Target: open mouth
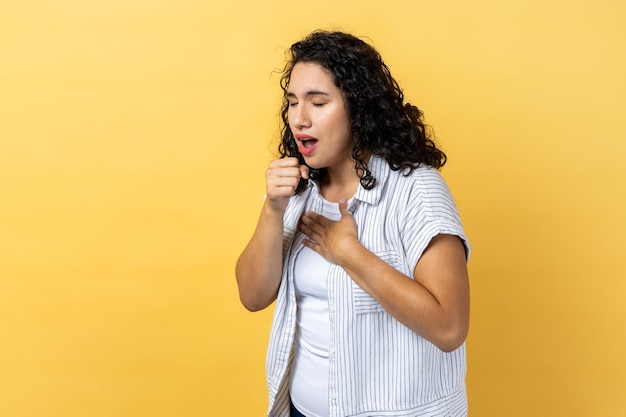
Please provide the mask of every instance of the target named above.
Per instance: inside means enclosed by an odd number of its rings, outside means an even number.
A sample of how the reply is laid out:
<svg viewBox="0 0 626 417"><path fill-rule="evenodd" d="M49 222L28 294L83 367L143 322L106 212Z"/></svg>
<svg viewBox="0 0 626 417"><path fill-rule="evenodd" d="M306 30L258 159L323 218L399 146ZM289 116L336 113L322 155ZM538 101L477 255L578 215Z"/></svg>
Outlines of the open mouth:
<svg viewBox="0 0 626 417"><path fill-rule="evenodd" d="M304 156L308 156L312 154L315 150L317 146L318 142L318 140L314 138L310 137L302 137L300 138L299 139L299 149L300 153Z"/></svg>
<svg viewBox="0 0 626 417"><path fill-rule="evenodd" d="M302 147L306 149L310 148L315 146L318 141L316 140L318 139L301 139Z"/></svg>

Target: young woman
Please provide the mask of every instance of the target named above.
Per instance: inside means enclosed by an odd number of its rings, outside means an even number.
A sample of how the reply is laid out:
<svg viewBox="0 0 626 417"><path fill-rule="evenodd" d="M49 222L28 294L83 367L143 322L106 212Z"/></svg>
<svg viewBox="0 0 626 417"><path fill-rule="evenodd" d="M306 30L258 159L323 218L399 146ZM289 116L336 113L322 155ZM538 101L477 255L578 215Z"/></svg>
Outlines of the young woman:
<svg viewBox="0 0 626 417"><path fill-rule="evenodd" d="M280 83L284 91L282 140L279 147L280 158L271 162L266 172L266 197L256 230L237 262L236 275L241 301L250 311L262 310L276 301L267 359L270 416L463 416L467 414L465 386L465 341L469 324L468 244L453 198L437 169L444 165L446 156L428 136L419 109L404 101L404 95L375 48L347 33L317 31L291 46L291 55Z"/></svg>

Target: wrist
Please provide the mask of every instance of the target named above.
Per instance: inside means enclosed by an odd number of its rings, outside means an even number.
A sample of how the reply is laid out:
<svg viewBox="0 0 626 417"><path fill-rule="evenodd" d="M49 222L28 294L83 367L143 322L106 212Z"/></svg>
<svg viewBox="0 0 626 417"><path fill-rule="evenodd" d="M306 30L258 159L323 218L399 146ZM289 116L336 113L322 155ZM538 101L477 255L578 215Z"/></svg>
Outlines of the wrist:
<svg viewBox="0 0 626 417"><path fill-rule="evenodd" d="M362 255L362 251L367 249L360 243L356 237L350 237L346 238L338 245L336 258L337 264L345 268L353 262L358 262L358 260Z"/></svg>
<svg viewBox="0 0 626 417"><path fill-rule="evenodd" d="M262 212L266 215L273 217L279 217L282 219L286 210L286 206L280 205L276 203L269 199L265 199L262 209Z"/></svg>

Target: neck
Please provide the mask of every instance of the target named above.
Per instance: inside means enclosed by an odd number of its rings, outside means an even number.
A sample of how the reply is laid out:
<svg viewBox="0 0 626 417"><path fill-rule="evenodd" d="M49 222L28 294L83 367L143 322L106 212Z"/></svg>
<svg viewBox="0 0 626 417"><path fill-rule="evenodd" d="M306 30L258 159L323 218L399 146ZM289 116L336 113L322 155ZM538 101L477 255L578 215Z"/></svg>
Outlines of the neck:
<svg viewBox="0 0 626 417"><path fill-rule="evenodd" d="M326 200L336 202L342 199L350 199L356 192L360 184L360 179L354 167L354 161L351 161L351 164L346 164L341 167L336 167L333 169L328 169L326 179L320 186L322 194Z"/></svg>
<svg viewBox="0 0 626 417"><path fill-rule="evenodd" d="M320 185L321 192L325 199L329 201L336 202L343 198L347 200L351 198L356 192L360 184L360 178L355 168L356 162L352 157L348 157L340 164L327 167L327 175L324 181ZM367 165L371 156L371 152L367 151L364 156L365 165Z"/></svg>

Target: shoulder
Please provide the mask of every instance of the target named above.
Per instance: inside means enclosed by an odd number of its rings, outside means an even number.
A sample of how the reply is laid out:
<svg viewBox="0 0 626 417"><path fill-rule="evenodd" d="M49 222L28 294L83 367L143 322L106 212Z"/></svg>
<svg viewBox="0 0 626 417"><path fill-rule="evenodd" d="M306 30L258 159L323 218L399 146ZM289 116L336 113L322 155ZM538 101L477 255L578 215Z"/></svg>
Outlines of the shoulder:
<svg viewBox="0 0 626 417"><path fill-rule="evenodd" d="M432 167L426 165L422 165L407 175L407 172L402 170L396 171L391 171L388 180L390 186L397 189L396 191L405 190L412 194L417 193L425 195L442 193L446 194L450 193L449 188L445 180L439 171Z"/></svg>
<svg viewBox="0 0 626 417"><path fill-rule="evenodd" d="M389 207L393 207L401 218L410 218L416 222L418 217L422 223L442 218L458 218L456 203L448 186L442 175L437 169L423 165L408 174L401 171L394 171L390 174L385 193L385 199Z"/></svg>

